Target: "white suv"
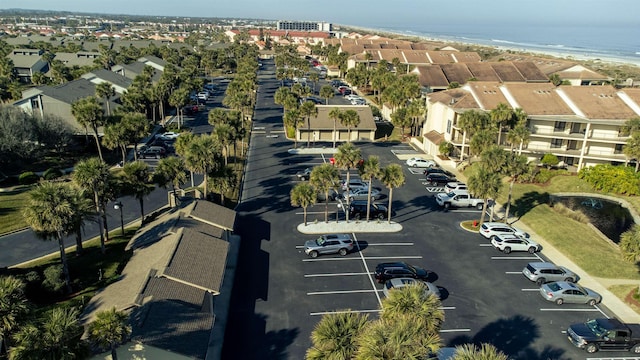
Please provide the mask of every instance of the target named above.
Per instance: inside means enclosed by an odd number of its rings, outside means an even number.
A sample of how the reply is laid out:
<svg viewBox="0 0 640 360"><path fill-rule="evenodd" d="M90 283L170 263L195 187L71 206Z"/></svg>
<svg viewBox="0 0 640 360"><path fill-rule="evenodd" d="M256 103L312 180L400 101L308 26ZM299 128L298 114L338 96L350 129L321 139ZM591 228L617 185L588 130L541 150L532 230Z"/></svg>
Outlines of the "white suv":
<svg viewBox="0 0 640 360"><path fill-rule="evenodd" d="M519 229L506 224L501 222L486 222L481 225L479 232L481 235L490 240L494 235L507 235L514 234L525 238L529 238L529 234Z"/></svg>
<svg viewBox="0 0 640 360"><path fill-rule="evenodd" d="M491 244L498 250L503 252L507 254L513 251L526 251L532 254L541 250L541 246L530 239L524 238L517 235L496 235L492 236L491 240Z"/></svg>

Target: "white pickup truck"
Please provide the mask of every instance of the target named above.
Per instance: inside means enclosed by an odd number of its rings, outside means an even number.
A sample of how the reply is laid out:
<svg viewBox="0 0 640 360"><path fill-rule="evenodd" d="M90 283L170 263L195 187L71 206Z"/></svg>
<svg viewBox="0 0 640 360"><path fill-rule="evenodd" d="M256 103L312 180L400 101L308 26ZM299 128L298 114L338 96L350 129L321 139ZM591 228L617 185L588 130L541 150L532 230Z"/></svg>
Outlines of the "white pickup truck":
<svg viewBox="0 0 640 360"><path fill-rule="evenodd" d="M483 199L474 198L470 193L464 190L457 190L447 193L438 193L436 196L436 202L441 206L447 209L451 207L475 207L478 209L482 209L484 203Z"/></svg>

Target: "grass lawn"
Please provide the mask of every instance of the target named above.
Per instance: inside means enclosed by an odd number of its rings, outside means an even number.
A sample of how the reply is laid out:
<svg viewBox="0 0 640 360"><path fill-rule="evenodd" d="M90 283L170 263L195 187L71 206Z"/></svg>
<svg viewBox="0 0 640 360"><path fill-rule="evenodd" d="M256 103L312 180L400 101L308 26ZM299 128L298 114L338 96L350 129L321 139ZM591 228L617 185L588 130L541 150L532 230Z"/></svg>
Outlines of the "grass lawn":
<svg viewBox="0 0 640 360"><path fill-rule="evenodd" d="M23 217L21 209L26 202L28 191L32 188L28 187L23 187L18 190L7 192L0 192L0 234L3 234L22 229L28 226Z"/></svg>

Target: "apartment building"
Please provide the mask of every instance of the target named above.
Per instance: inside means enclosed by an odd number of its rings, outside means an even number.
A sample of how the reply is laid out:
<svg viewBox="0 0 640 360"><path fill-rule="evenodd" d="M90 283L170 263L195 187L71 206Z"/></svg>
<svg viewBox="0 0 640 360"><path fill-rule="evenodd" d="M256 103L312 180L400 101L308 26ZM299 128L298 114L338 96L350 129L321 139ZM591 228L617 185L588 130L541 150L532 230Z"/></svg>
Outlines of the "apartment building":
<svg viewBox="0 0 640 360"><path fill-rule="evenodd" d="M283 30L306 31L313 31L332 32L332 24L324 22L302 21L277 21L277 30Z"/></svg>
<svg viewBox="0 0 640 360"><path fill-rule="evenodd" d="M424 140L422 144L425 151L434 155L438 154L438 145L443 141L451 142L456 148L456 155L459 159L461 154L468 154L469 146L469 139L457 123L461 114L469 110L492 111L499 103L505 103L514 109L521 108L527 115L527 125L531 133L528 143L520 144L509 144L507 138L507 129L502 130L501 145L519 150L531 160L540 159L545 153L552 153L574 170L603 163L621 164L629 161L622 150L629 137L622 134L621 129L628 119L640 116L640 89L628 89L618 90L611 86L564 86L556 87L550 83L522 83L470 82L461 88L448 90L430 94L427 99L428 114L423 129Z"/></svg>

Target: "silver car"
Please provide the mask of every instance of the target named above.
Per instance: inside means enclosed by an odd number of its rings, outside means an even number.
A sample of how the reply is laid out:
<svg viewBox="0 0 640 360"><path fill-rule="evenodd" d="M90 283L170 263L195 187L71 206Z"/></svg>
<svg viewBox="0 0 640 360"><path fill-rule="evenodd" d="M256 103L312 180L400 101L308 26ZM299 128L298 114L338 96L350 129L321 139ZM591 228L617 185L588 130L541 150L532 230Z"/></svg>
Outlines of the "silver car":
<svg viewBox="0 0 640 360"><path fill-rule="evenodd" d="M343 192L343 198L346 202L347 198L350 202L356 200L367 200L370 191L366 188L360 188L358 189L352 189L348 192ZM374 200L379 199L381 196L380 191L372 187L371 192L371 199Z"/></svg>
<svg viewBox="0 0 640 360"><path fill-rule="evenodd" d="M602 296L590 289L582 287L572 282L559 281L543 284L540 288L540 293L543 298L548 301L554 302L559 305L566 303L586 304L593 306L601 302Z"/></svg>
<svg viewBox="0 0 640 360"><path fill-rule="evenodd" d="M390 290L402 288L408 286L424 286L426 295L436 295L439 299L441 295L438 287L433 284L432 283L412 278L394 278L386 281L383 288L383 292L386 298L387 296L388 298Z"/></svg>
<svg viewBox="0 0 640 360"><path fill-rule="evenodd" d="M321 254L329 254L338 253L344 257L348 252L353 251L354 243L350 235L346 234L326 234L328 235L323 235L314 240L305 241L305 253L311 257L314 258Z"/></svg>
<svg viewBox="0 0 640 360"><path fill-rule="evenodd" d="M547 282L559 281L576 282L579 280L579 276L565 267L556 265L549 262L531 262L525 266L525 267L522 271L523 275L528 279L541 285Z"/></svg>

